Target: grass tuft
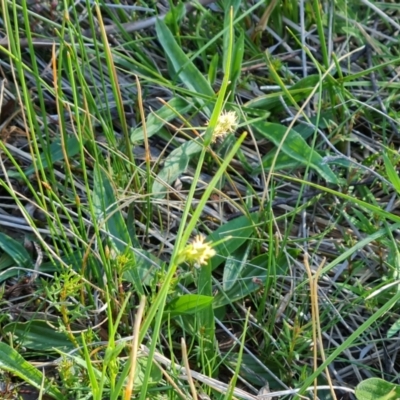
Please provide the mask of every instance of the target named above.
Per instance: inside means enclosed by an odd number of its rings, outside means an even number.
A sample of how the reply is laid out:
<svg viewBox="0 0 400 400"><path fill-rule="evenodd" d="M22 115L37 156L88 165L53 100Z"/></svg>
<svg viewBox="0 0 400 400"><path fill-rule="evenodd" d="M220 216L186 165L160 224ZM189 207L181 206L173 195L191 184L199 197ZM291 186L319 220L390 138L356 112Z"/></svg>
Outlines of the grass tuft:
<svg viewBox="0 0 400 400"><path fill-rule="evenodd" d="M20 398L25 391L39 398L72 399L239 399L308 397L313 398L363 398L371 382L399 384L397 347L400 261L398 247L400 182L399 178L398 77L399 56L396 37L400 22L397 4L368 1L307 2L290 0L171 3L105 2L101 1L21 2L0 0L0 238L0 398Z"/></svg>

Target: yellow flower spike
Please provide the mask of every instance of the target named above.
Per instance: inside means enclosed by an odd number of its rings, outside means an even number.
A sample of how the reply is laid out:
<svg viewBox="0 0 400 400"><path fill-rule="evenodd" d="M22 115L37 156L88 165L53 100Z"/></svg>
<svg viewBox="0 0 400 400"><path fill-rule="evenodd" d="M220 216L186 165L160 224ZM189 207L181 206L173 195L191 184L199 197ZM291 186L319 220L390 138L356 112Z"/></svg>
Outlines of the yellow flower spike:
<svg viewBox="0 0 400 400"><path fill-rule="evenodd" d="M191 243L184 248L179 257L179 263L183 262L187 262L193 265L198 268L202 265L206 265L210 258L216 255L216 251L211 247L210 243L205 243L205 236L201 234L198 234Z"/></svg>
<svg viewBox="0 0 400 400"><path fill-rule="evenodd" d="M223 111L218 118L216 126L213 132L212 142L215 143L218 138L222 138L228 134L233 133L236 129L238 125L237 120L237 116L235 111Z"/></svg>

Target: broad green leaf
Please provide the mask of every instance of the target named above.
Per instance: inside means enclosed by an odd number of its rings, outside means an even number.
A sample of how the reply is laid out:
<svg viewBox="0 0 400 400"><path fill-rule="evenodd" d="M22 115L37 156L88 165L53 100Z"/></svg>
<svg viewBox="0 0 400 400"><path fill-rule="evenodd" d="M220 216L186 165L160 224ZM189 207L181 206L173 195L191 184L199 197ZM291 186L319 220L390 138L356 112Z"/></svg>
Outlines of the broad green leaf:
<svg viewBox="0 0 400 400"><path fill-rule="evenodd" d="M5 234L0 232L0 248L11 257L18 266L23 266L27 268L32 268L33 266L32 260L29 254L22 244L9 236Z"/></svg>
<svg viewBox="0 0 400 400"><path fill-rule="evenodd" d="M34 387L38 389L42 389L44 384L45 390L47 394L58 400L64 400L64 397L56 387L50 385L39 370L34 367L22 357L19 353L3 342L0 342L0 370L6 371L20 378Z"/></svg>
<svg viewBox="0 0 400 400"><path fill-rule="evenodd" d="M165 122L169 122L180 115L183 115L190 111L193 107L193 105L188 103L187 101L182 98L175 97L170 100L168 104L164 105L158 110L149 114L146 121L146 133L147 137L150 137L159 132L159 131L165 124ZM133 130L131 134L131 142L137 142L142 141L144 138L143 128L140 127Z"/></svg>
<svg viewBox="0 0 400 400"><path fill-rule="evenodd" d="M214 247L217 253L211 260L212 270L216 268L222 263L250 237L255 232L255 225L258 221L258 214L251 214L251 218L244 216L236 218L223 225L207 237L206 241L209 242L215 243L227 237L232 236L231 238Z"/></svg>
<svg viewBox="0 0 400 400"><path fill-rule="evenodd" d="M400 386L386 381L382 379L378 378L372 378L362 381L356 388L355 392L357 400L395 400L400 398Z"/></svg>
<svg viewBox="0 0 400 400"><path fill-rule="evenodd" d="M278 146L283 142L281 149L286 154L295 160L300 162L304 165L309 165L314 169L329 183L338 183L337 177L329 167L323 163L323 158L314 150L306 142L295 130L291 129L287 135L286 134L288 128L282 125L264 122L256 122L251 125L258 130L258 132Z"/></svg>
<svg viewBox="0 0 400 400"><path fill-rule="evenodd" d="M200 152L203 147L195 141L189 141L172 151L170 155L166 158L163 169L162 169L153 183L152 191L154 198L161 198L165 197L166 189L165 185L168 185L174 182L181 174L185 172L192 157Z"/></svg>
<svg viewBox="0 0 400 400"><path fill-rule="evenodd" d="M253 293L264 288L267 276L267 272L265 268L262 268L248 264L241 270L241 275L239 275L233 285L227 290L219 293L215 296L214 307L217 308L228 305L245 297L252 293Z"/></svg>
<svg viewBox="0 0 400 400"><path fill-rule="evenodd" d="M284 153L282 151L277 158L274 166L275 170L282 170L289 169L298 168L303 164ZM272 151L262 158L262 166L253 169L252 174L257 175L263 170L269 171L272 165L272 163L275 157L275 151Z"/></svg>
<svg viewBox="0 0 400 400"><path fill-rule="evenodd" d="M397 192L398 193L400 193L400 179L398 173L394 167L389 157L385 154L383 154L383 157L386 170L388 177L390 181L393 185Z"/></svg>
<svg viewBox="0 0 400 400"><path fill-rule="evenodd" d="M170 8L166 15L164 20L166 25L171 29L175 28L180 26L180 24L186 13L185 6L183 2L178 2L178 4L176 5L172 3Z"/></svg>
<svg viewBox="0 0 400 400"><path fill-rule="evenodd" d="M21 272L19 269L13 268L8 268L14 266L19 263L7 252L3 252L0 257L0 283L5 281L13 277L20 276ZM33 263L29 258L29 262L24 266L31 269L33 268ZM20 246L20 241L15 243ZM26 251L24 247L20 248ZM0 233L0 236L5 234ZM15 251L12 252L15 254Z"/></svg>
<svg viewBox="0 0 400 400"><path fill-rule="evenodd" d="M387 338L391 338L395 336L400 330L400 319L398 319L388 330L387 334Z"/></svg>
<svg viewBox="0 0 400 400"><path fill-rule="evenodd" d="M246 250L242 252L240 259L238 258L239 254L236 253L228 257L224 267L223 278L223 289L226 291L232 288L235 284L239 278L245 265L248 260L249 253L252 247L253 246L247 246Z"/></svg>
<svg viewBox="0 0 400 400"><path fill-rule="evenodd" d="M186 294L188 295L183 295L175 299L168 304L166 308L165 313L172 316L176 316L188 314L194 314L207 307L211 305L213 301L213 297L204 295Z"/></svg>
<svg viewBox="0 0 400 400"><path fill-rule="evenodd" d="M21 323L21 322L8 323L3 329L3 332L8 333L12 333L14 339L24 347L41 352L50 351L54 350L56 348L65 351L73 350L74 346L65 333L58 332L43 320L30 320L30 321ZM46 337L46 341L42 339Z"/></svg>
<svg viewBox="0 0 400 400"><path fill-rule="evenodd" d="M156 23L156 27L157 37L166 54L169 59L174 70L183 84L194 93L202 94L202 96L195 97L199 104L204 105L210 102L204 98L214 98L214 91L207 80L195 66L193 62L189 59L180 46L178 45L170 31L166 25L162 20L158 19ZM211 116L212 108L208 104L206 108Z"/></svg>
<svg viewBox="0 0 400 400"><path fill-rule="evenodd" d="M323 129L329 129L332 125L332 120L335 121L335 116L333 115L333 111L321 111L319 116L315 116L310 118L310 124L301 123L297 124L294 128L302 137L305 141L315 133L315 125L318 124L318 128L322 130Z"/></svg>
<svg viewBox="0 0 400 400"><path fill-rule="evenodd" d="M15 262L12 257L8 254L6 253L4 253L0 255L0 271L2 271L10 267L15 264ZM15 272L18 273L18 271Z"/></svg>

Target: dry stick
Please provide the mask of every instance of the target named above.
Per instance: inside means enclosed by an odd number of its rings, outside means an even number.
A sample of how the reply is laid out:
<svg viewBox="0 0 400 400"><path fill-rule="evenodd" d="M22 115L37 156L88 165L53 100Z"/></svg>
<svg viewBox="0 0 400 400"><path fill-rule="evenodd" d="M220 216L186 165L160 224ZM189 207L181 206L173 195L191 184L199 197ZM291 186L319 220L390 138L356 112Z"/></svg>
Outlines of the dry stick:
<svg viewBox="0 0 400 400"><path fill-rule="evenodd" d="M175 394L178 394L181 398L183 400L190 400L183 391L179 388L177 384L168 373L162 366L160 363L158 363L154 358L152 361L155 366L157 366L162 373L167 382L174 388L175 392Z"/></svg>
<svg viewBox="0 0 400 400"><path fill-rule="evenodd" d="M115 34L120 32L121 30L129 33L148 28L156 24L156 20L162 20L166 17L167 13L161 15L152 17L139 21L130 22L124 23L119 26L115 24L104 26L104 34ZM55 43L60 44L60 38L56 36L52 36L54 37L33 39L32 44L37 47L46 47L51 46ZM205 6L216 1L214 0L197 0L199 1L190 2L185 4L185 14L189 13L195 9L197 4ZM86 29L80 33L83 37L90 38L94 35L91 29ZM9 47L9 42L8 37L0 39L0 46ZM22 38L20 41L20 47L26 47L30 44L26 38ZM67 36L63 41L68 41L69 37Z"/></svg>
<svg viewBox="0 0 400 400"><path fill-rule="evenodd" d="M309 264L309 257L308 253L304 253L304 265L308 275L310 283L311 312L312 316L312 326L314 346L314 365L315 371L318 367L318 363L317 359L318 349L319 348L323 363L326 359L322 341L322 335L319 315L318 298L318 281L320 273L325 263L326 259L324 258L321 263L318 267L316 272L314 276L313 276L311 268ZM333 386L328 367L326 369L326 375L332 396L334 400L337 400L336 394L335 394ZM314 380L314 397L317 398L317 380Z"/></svg>
<svg viewBox="0 0 400 400"><path fill-rule="evenodd" d="M308 260L309 256L307 252L304 255L304 265L309 278L310 290L311 312L312 324L313 346L314 371L317 370L318 366L317 356L318 352L318 347L317 343L318 341L316 325L315 314L316 313L315 308L315 302L317 301L315 298L313 278L311 269ZM317 398L317 378L314 381L314 398Z"/></svg>
<svg viewBox="0 0 400 400"><path fill-rule="evenodd" d="M137 363L138 352L139 344L139 334L145 306L146 302L146 297L142 296L136 316L134 325L132 346L131 355L131 365L130 372L124 395L124 399L127 400L131 399L132 392Z"/></svg>
<svg viewBox="0 0 400 400"><path fill-rule="evenodd" d="M185 341L185 340L182 336L181 341L181 346L182 356L184 364L186 371L190 371L190 367L188 357L187 351L187 347ZM194 400L198 400L198 398L194 382L191 373L187 374L187 378L192 395L193 399Z"/></svg>

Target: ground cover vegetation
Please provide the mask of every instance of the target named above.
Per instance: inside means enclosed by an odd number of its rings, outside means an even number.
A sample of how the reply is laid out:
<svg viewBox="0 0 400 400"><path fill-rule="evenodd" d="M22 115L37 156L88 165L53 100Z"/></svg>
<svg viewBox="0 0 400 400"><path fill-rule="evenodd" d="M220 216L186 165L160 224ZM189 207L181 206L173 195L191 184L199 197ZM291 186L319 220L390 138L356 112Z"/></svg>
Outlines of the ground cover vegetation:
<svg viewBox="0 0 400 400"><path fill-rule="evenodd" d="M360 399L399 398L399 303L400 299L399 206L399 56L400 8L396 1L238 0L178 2L0 0L0 398L111 399L256 399L279 398Z"/></svg>

